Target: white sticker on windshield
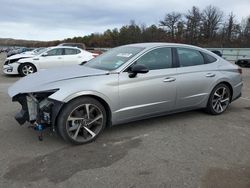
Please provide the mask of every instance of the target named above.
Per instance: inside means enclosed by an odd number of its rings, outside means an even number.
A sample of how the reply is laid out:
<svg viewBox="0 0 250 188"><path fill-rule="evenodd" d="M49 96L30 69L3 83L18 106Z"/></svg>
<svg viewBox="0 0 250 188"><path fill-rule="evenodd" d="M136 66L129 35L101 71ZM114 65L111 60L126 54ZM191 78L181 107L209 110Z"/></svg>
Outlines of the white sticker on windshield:
<svg viewBox="0 0 250 188"><path fill-rule="evenodd" d="M128 53L120 53L116 55L119 57L123 57L128 58L132 56L134 54Z"/></svg>
<svg viewBox="0 0 250 188"><path fill-rule="evenodd" d="M121 61L116 62L115 64L115 68L116 68L123 64L124 62L120 60Z"/></svg>

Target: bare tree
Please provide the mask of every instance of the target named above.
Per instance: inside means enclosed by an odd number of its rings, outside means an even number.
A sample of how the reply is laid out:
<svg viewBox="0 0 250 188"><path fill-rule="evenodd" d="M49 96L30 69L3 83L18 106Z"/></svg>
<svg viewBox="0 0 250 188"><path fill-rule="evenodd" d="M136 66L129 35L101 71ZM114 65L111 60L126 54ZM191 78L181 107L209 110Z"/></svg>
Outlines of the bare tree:
<svg viewBox="0 0 250 188"><path fill-rule="evenodd" d="M174 12L166 14L165 18L163 19L165 20L160 21L160 26L162 26L166 27L170 30L171 36L174 40L175 36L175 31L177 28L177 24L181 21L182 15L179 13Z"/></svg>
<svg viewBox="0 0 250 188"><path fill-rule="evenodd" d="M244 33L246 36L250 37L250 15L246 20L246 25L245 26Z"/></svg>
<svg viewBox="0 0 250 188"><path fill-rule="evenodd" d="M219 9L216 7L210 5L204 9L202 19L203 23L203 27L204 37L209 40L210 39L215 37L216 33L217 29L218 30L222 20L223 14L223 12Z"/></svg>
<svg viewBox="0 0 250 188"><path fill-rule="evenodd" d="M231 12L228 17L228 19L226 25L226 33L227 41L232 41L230 40L234 39L240 35L241 30L240 26L237 22L235 18L235 15Z"/></svg>
<svg viewBox="0 0 250 188"><path fill-rule="evenodd" d="M201 21L202 15L198 7L193 6L191 10L189 10L187 14L185 16L187 20L186 23L186 28L187 26L186 33L186 37L189 43L193 44L197 44L199 36L200 36L201 25Z"/></svg>

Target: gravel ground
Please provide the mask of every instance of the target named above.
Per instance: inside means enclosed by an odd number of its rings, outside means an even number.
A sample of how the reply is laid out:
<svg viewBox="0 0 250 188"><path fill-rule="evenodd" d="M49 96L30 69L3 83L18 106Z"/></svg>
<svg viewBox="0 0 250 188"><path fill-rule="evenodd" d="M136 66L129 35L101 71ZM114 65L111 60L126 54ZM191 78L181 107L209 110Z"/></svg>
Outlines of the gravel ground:
<svg viewBox="0 0 250 188"><path fill-rule="evenodd" d="M244 88L242 98L234 102L226 112L219 116L211 116L200 111L193 111L116 126L108 129L93 143L81 146L72 146L66 144L57 136L45 131L44 141L39 142L35 132L26 126L20 127L13 117L20 107L17 103L12 103L7 94L7 88L20 77L0 75L0 177L0 187L43 187L100 187L105 188L120 187L141 188L154 187L188 187L193 188L197 187L206 188L250 188L250 69L244 69ZM1 53L0 58L0 67L5 57Z"/></svg>

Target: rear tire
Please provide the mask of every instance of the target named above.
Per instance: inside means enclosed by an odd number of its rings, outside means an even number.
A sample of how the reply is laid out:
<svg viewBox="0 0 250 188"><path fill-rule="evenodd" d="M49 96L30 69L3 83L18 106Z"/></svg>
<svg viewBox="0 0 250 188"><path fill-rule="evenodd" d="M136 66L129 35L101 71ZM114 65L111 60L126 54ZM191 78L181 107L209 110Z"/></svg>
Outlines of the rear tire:
<svg viewBox="0 0 250 188"><path fill-rule="evenodd" d="M29 75L29 74L33 74L33 73L37 72L37 70L35 66L33 64L29 63L22 63L24 64L20 64L18 68L18 70L19 74L23 77Z"/></svg>
<svg viewBox="0 0 250 188"><path fill-rule="evenodd" d="M223 84L218 84L212 91L209 98L206 109L207 112L213 115L218 115L223 113L224 112L225 112L229 105L231 100L231 92L228 86L227 85L222 83Z"/></svg>
<svg viewBox="0 0 250 188"><path fill-rule="evenodd" d="M81 144L85 144L94 141L98 137L105 127L107 122L107 118L105 109L101 103L95 99L90 97L82 97L73 100L65 105L60 113L58 117L57 124L57 129L60 136L66 141L77 145Z"/></svg>

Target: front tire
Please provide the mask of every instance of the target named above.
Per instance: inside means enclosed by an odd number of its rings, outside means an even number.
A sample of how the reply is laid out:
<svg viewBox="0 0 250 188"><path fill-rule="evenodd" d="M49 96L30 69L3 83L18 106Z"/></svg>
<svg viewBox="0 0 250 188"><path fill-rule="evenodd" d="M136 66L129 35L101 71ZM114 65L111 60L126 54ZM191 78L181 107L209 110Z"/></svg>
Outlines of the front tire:
<svg viewBox="0 0 250 188"><path fill-rule="evenodd" d="M221 114L226 111L230 103L231 97L231 92L228 86L222 83L222 84L217 85L212 91L210 95L206 109L207 112L213 115L217 115Z"/></svg>
<svg viewBox="0 0 250 188"><path fill-rule="evenodd" d="M59 134L64 140L73 144L85 144L94 141L98 137L105 127L107 122L107 117L105 109L101 103L95 99L90 97L82 97L73 100L65 105L59 115L57 121L57 129Z"/></svg>
<svg viewBox="0 0 250 188"><path fill-rule="evenodd" d="M31 74L35 73L37 70L35 66L33 64L29 63L24 63L20 65L18 69L20 75L23 76L23 77L28 75Z"/></svg>

